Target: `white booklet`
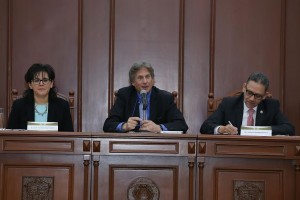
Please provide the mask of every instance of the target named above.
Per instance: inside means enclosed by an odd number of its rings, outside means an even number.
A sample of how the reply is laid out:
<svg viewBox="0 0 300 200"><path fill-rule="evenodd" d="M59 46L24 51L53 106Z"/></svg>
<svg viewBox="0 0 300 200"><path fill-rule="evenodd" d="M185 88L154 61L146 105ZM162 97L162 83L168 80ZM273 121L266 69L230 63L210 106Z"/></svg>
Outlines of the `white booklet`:
<svg viewBox="0 0 300 200"><path fill-rule="evenodd" d="M241 134L239 135L252 136L272 136L272 131L271 126L242 126L241 129Z"/></svg>
<svg viewBox="0 0 300 200"><path fill-rule="evenodd" d="M40 131L58 131L58 122L27 122L27 130Z"/></svg>

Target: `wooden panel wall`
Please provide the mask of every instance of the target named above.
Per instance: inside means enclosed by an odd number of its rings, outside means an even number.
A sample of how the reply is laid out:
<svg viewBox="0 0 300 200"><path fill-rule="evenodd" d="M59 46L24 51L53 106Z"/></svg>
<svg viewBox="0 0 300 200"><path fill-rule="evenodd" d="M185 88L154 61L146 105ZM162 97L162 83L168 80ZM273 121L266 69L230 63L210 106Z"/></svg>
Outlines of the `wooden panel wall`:
<svg viewBox="0 0 300 200"><path fill-rule="evenodd" d="M281 53L285 50L281 41L284 36L281 20L285 15L285 11L283 5L283 0L256 0L252 1L244 0L230 0L222 1L214 0L215 20L213 24L215 30L212 36L215 40L214 44L214 77L213 82L216 94L225 95L230 91L241 87L248 77L248 75L254 71L261 71L267 74L270 79L270 89L275 97L282 99L281 93L283 88L281 77L285 75L281 73L281 63L283 58Z"/></svg>
<svg viewBox="0 0 300 200"><path fill-rule="evenodd" d="M300 133L300 94L293 92L298 89L296 84L300 73L299 47L300 41L299 17L300 7L298 0L228 0L224 1L214 0L156 0L150 1L142 0L26 0L0 0L0 93L0 107L5 107L7 111L10 106L10 92L14 87L21 92L24 88L24 74L30 65L37 62L48 63L54 66L57 76L56 81L59 91L66 94L70 90L75 90L75 122L77 131L102 131L102 126L112 102L113 91L128 84L128 71L133 62L144 60L153 64L156 76L156 86L171 91L178 90L180 105L188 124L190 133L198 133L201 124L206 117L206 102L208 93L212 92L217 98L241 86L251 72L258 70L265 72L270 78L273 96L282 102L282 108L290 120L295 124L297 132Z"/></svg>
<svg viewBox="0 0 300 200"><path fill-rule="evenodd" d="M299 23L300 25L300 1L296 0L288 0L286 7L287 11L286 16L286 59L286 66L285 70L286 75L285 80L285 85L284 89L285 93L284 99L285 97L284 107L285 113L296 127L298 136L300 131L300 99L299 88L300 82L299 84L300 68L300 37L299 39L300 28Z"/></svg>
<svg viewBox="0 0 300 200"><path fill-rule="evenodd" d="M7 5L8 4L7 1L1 0L0 1L0 49L0 72L1 70L0 77L0 91L1 95L0 102L0 107L5 108L6 108L7 86L7 38L7 16L8 12Z"/></svg>

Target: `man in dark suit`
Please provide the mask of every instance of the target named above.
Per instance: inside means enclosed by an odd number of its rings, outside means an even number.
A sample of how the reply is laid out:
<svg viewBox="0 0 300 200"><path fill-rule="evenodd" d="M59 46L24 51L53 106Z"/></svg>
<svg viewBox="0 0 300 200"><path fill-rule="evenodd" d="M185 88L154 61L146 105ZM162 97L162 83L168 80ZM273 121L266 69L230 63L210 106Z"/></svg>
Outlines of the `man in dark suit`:
<svg viewBox="0 0 300 200"><path fill-rule="evenodd" d="M162 131L180 131L187 132L188 127L182 114L176 106L174 102L173 95L167 91L161 90L154 86L155 81L154 78L154 71L150 63L143 62L136 63L130 68L129 75L130 86L119 89L116 98L116 100L109 114L109 116L105 121L103 128L104 132L118 132L141 131L158 133ZM145 91L144 101L146 101L146 108L144 107L141 90Z"/></svg>
<svg viewBox="0 0 300 200"><path fill-rule="evenodd" d="M215 112L205 120L200 129L200 132L204 134L239 134L241 130L241 126L271 126L272 130L272 135L294 135L294 127L283 114L280 110L280 105L278 100L267 98L266 97L269 86L269 80L263 73L255 72L249 76L247 82L243 84L243 92L240 96L234 97L225 97Z"/></svg>

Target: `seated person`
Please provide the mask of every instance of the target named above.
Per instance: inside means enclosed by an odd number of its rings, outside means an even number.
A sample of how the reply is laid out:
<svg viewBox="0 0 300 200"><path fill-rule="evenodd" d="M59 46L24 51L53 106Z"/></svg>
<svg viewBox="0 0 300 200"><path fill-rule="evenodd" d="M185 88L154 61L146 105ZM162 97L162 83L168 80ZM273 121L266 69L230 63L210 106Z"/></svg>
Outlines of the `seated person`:
<svg viewBox="0 0 300 200"><path fill-rule="evenodd" d="M223 98L222 102L214 113L205 120L200 129L200 132L204 134L240 134L241 126L271 126L272 131L272 135L294 135L295 130L293 126L283 114L280 110L280 105L278 100L266 98L266 96L269 86L269 80L263 73L255 72L250 75L246 83L243 84L243 92L240 96Z"/></svg>
<svg viewBox="0 0 300 200"><path fill-rule="evenodd" d="M57 97L57 93L54 84L55 74L54 70L51 65L45 64L33 64L28 70L25 75L25 80L28 85L28 89L24 91L22 98L18 99L13 102L12 109L9 116L7 128L10 129L27 129L27 121L44 122L58 122L58 131L73 131L73 125L68 102L62 99Z"/></svg>
<svg viewBox="0 0 300 200"><path fill-rule="evenodd" d="M154 78L154 70L150 64L145 62L134 63L129 72L129 78L130 86L119 89L118 91L116 100L110 112L108 117L105 121L103 128L104 132L124 132L135 131L159 133L162 131L183 131L184 133L189 129L182 114L174 102L173 95L167 91L161 90L154 86L155 81ZM145 91L145 95L143 99L141 91ZM146 103L146 108L144 107Z"/></svg>

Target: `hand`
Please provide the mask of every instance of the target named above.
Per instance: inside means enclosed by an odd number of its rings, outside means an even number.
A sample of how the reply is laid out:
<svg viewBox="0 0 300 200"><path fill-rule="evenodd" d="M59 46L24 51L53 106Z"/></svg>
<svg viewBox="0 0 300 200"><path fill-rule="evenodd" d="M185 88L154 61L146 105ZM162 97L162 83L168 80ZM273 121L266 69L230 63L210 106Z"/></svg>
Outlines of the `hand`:
<svg viewBox="0 0 300 200"><path fill-rule="evenodd" d="M143 123L142 124L140 130L143 131L147 131L156 133L160 133L161 129L161 127L153 122L154 121L149 120L145 120L141 122Z"/></svg>
<svg viewBox="0 0 300 200"><path fill-rule="evenodd" d="M232 125L230 124L229 124L225 126L220 126L218 130L219 133L222 134L227 135L225 134L233 135L237 135L238 133L238 129Z"/></svg>
<svg viewBox="0 0 300 200"><path fill-rule="evenodd" d="M140 121L142 121L142 119L138 117L129 117L127 122L122 125L122 129L127 132L128 131L132 130L137 126Z"/></svg>

